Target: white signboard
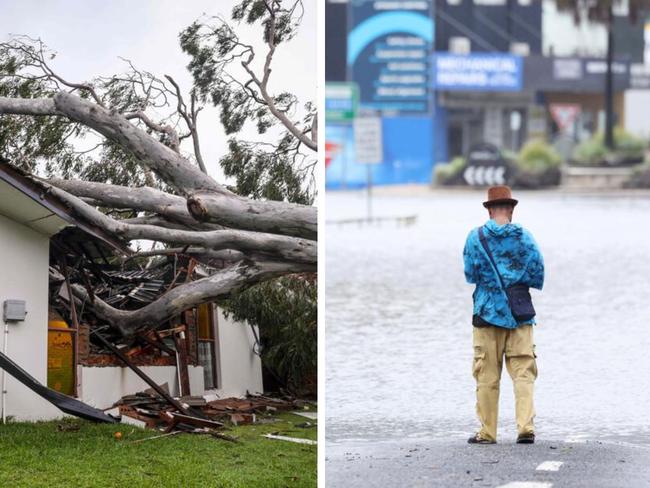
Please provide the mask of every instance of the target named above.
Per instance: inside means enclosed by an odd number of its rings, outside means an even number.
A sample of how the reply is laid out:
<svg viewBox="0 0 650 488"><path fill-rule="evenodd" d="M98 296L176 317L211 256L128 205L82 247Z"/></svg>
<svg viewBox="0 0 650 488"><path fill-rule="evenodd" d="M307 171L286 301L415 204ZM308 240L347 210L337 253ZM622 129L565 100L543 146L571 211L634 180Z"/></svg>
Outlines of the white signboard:
<svg viewBox="0 0 650 488"><path fill-rule="evenodd" d="M382 122L380 117L358 117L354 119L354 127L355 159L357 163L368 164L379 164L383 162Z"/></svg>

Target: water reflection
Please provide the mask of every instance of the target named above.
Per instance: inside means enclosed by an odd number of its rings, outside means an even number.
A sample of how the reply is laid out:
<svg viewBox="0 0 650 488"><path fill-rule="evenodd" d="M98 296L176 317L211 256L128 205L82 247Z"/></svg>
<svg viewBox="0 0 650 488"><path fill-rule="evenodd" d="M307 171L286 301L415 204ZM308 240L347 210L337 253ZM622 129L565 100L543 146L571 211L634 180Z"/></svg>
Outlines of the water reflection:
<svg viewBox="0 0 650 488"><path fill-rule="evenodd" d="M387 195L375 198L375 215L419 215L415 226L399 227L391 224L369 227L327 225L326 288L326 319L327 435L329 441L415 437L463 437L474 430L474 386L471 374L471 286L465 283L462 268L462 247L469 229L484 222L486 214L480 203L484 194L468 192L454 193L442 192L409 197ZM617 439L650 444L650 418L647 413L650 402L650 325L650 274L648 222L650 198L572 196L548 192L520 193L515 219L534 233L545 257L547 274L544 292L533 292L539 323L535 330L540 375L536 386L538 436ZM333 220L362 216L365 209L364 194L328 194L326 219ZM500 437L509 438L516 436L511 383L504 368L500 408Z"/></svg>

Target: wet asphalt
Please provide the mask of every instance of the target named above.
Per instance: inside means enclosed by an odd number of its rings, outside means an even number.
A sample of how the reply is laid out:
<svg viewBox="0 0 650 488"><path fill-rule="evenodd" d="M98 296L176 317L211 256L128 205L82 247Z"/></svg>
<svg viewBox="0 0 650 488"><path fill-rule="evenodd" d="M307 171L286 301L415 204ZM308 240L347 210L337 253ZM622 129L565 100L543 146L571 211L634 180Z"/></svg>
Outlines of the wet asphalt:
<svg viewBox="0 0 650 488"><path fill-rule="evenodd" d="M329 444L326 453L326 486L330 488L385 487L437 487L572 488L637 488L650 487L650 447L629 444L589 441L578 443L539 441L533 445L518 445L511 441L505 441L495 445L468 445L461 440L447 441L404 441L397 442Z"/></svg>

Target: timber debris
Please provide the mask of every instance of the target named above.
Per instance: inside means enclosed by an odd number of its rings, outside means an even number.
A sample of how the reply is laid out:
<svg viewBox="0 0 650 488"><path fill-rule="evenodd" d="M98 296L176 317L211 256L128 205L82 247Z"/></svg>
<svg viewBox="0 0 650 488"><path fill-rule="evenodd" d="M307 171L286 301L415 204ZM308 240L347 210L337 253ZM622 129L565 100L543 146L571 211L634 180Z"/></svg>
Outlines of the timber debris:
<svg viewBox="0 0 650 488"><path fill-rule="evenodd" d="M145 391L139 393L122 397L112 408L117 408L123 422L168 433L179 431L184 432L209 433L215 437L227 440L235 440L219 431L229 426L256 423L262 418L277 412L291 411L304 408L306 404L303 400L275 398L259 395L249 395L245 398L227 398L208 401L205 397L181 397L174 400L184 407L185 412L180 412L164 398L153 391ZM160 385L159 389L165 389L165 385Z"/></svg>

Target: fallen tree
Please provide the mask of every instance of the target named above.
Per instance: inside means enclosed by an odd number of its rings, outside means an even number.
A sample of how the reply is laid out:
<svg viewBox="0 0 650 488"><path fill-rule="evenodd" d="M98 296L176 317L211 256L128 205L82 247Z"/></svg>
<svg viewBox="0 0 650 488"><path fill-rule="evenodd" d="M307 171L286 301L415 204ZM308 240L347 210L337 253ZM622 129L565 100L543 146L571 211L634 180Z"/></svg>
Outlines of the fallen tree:
<svg viewBox="0 0 650 488"><path fill-rule="evenodd" d="M213 24L196 22L181 35L181 45L194 58L189 67L196 82L186 97L172 76L158 78L129 64L129 73L80 83L69 82L49 66L55 55L40 41L20 36L0 45L0 155L25 171L87 221L127 241L154 240L149 256L164 253L166 248L190 249L194 257L224 255L225 266L207 277L178 286L139 310L120 310L90 295L80 283L71 287L76 297L126 337L158 325L185 310L271 278L299 272L316 272L317 214L300 185L299 172L313 170L314 162L306 161L304 151L316 152L316 113L310 105L303 120L292 119L296 98L285 93L273 96L268 88L276 46L293 36L301 21L302 2L245 0L233 10L232 20L263 25L266 54L257 73L254 48L240 41L231 27L222 20L212 18ZM199 142L198 115L208 102L221 109L221 121L229 134L238 132L249 117L265 130L275 124L284 130L279 142L268 152L253 144L230 140L231 151L222 163L238 183L231 189L208 175ZM233 74L229 67L238 62L242 75ZM99 140L96 146L80 150L80 146ZM184 152L184 141L191 144L191 153ZM251 187L251 172L255 172L257 182ZM167 108L167 116L155 116ZM213 41L212 49L203 45Z"/></svg>

